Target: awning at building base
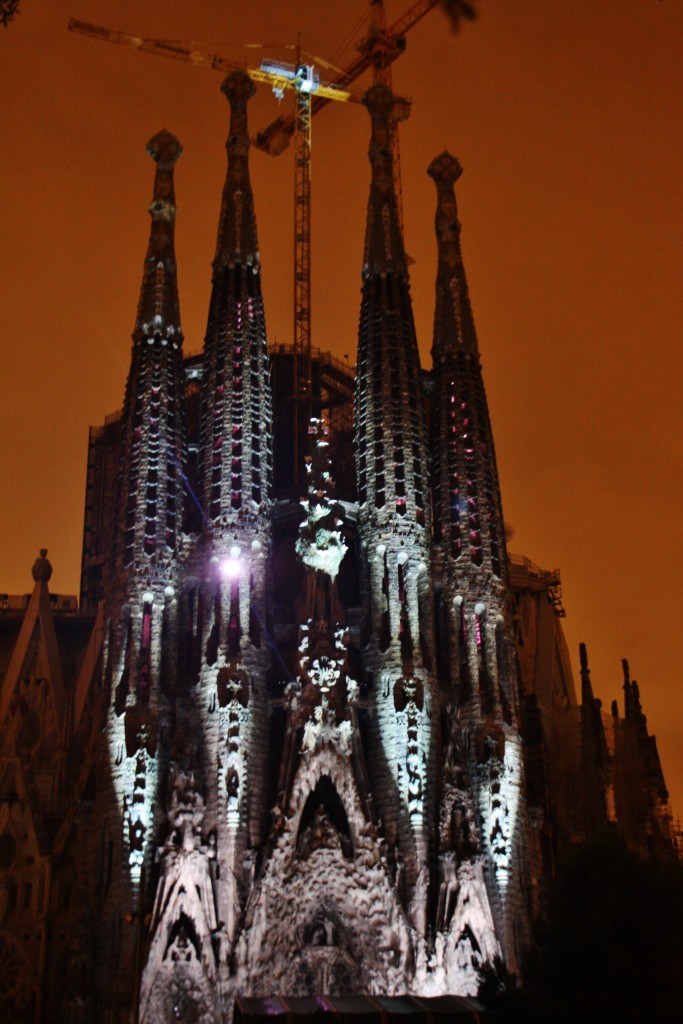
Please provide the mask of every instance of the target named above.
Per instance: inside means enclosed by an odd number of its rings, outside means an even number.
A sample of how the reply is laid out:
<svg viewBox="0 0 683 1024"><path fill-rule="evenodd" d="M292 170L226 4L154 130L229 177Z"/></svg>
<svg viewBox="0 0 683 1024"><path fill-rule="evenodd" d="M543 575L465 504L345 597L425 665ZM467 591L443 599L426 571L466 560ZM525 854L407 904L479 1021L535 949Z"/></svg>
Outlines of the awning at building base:
<svg viewBox="0 0 683 1024"><path fill-rule="evenodd" d="M481 1019L481 1005L473 999L451 996L420 998L408 995L395 997L365 996L332 997L320 995L308 998L273 996L262 998L236 997L233 1024L266 1024L279 1017L282 1024L374 1024L445 1024L448 1019L460 1024L478 1024Z"/></svg>

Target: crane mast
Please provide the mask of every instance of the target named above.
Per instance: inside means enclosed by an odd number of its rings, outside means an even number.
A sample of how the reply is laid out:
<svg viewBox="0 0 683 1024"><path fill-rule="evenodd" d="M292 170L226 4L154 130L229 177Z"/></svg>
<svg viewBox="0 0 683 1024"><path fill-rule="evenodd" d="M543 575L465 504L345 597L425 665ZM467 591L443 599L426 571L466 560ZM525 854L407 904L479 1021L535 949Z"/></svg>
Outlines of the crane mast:
<svg viewBox="0 0 683 1024"><path fill-rule="evenodd" d="M307 425L311 418L312 383L311 268L311 126L312 116L310 95L298 90L296 95L295 173L294 192L294 310L293 341L294 361L293 365L294 391L294 485L299 485L299 441L302 425Z"/></svg>

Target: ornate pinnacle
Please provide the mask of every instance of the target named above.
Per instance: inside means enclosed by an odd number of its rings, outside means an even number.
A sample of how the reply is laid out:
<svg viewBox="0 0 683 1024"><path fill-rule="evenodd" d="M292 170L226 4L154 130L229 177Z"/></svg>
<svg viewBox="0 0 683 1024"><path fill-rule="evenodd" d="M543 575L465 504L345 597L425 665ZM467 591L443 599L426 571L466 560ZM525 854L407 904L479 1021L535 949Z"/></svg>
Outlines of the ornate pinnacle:
<svg viewBox="0 0 683 1024"><path fill-rule="evenodd" d="M241 69L237 69L226 77L221 86L221 90L227 97L231 107L231 112L233 119L231 123L231 134L235 135L239 134L248 136L247 131L246 111L248 101L255 95L256 87L253 81L247 72ZM238 116L240 112L243 116L242 123L238 124Z"/></svg>
<svg viewBox="0 0 683 1024"><path fill-rule="evenodd" d="M447 151L444 151L432 161L427 172L435 181L440 192L450 192L454 184L460 177L462 173L462 167L458 159Z"/></svg>
<svg viewBox="0 0 683 1024"><path fill-rule="evenodd" d="M437 207L435 221L438 255L433 353L435 357L457 347L476 354L477 343L460 246L460 229L454 185L462 173L462 168L458 160L445 150L431 162L427 173L434 179L437 189Z"/></svg>
<svg viewBox="0 0 683 1024"><path fill-rule="evenodd" d="M175 212L173 182L173 172L175 163L184 150L176 137L166 130L162 130L150 139L146 148L148 153L157 162L157 170L154 187L154 195L150 210L153 221L173 222L175 218Z"/></svg>
<svg viewBox="0 0 683 1024"><path fill-rule="evenodd" d="M182 343L177 285L174 243L175 215L176 211L173 176L175 163L183 150L177 138L165 129L152 136L146 147L147 151L157 164L152 202L149 208L152 223L143 276L135 331L133 337L135 342L155 337L178 348Z"/></svg>
<svg viewBox="0 0 683 1024"><path fill-rule="evenodd" d="M39 558L36 559L32 567L32 573L33 579L37 582L42 581L47 583L50 579L53 571L51 564L47 558L47 549L41 548L39 554Z"/></svg>
<svg viewBox="0 0 683 1024"><path fill-rule="evenodd" d="M220 222L214 268L242 263L257 267L259 263L258 243L253 198L249 176L248 155L250 146L247 117L247 104L256 91L253 81L245 71L238 69L231 73L224 81L221 88L230 103L230 127L226 146L228 154L228 171L223 193Z"/></svg>
<svg viewBox="0 0 683 1024"><path fill-rule="evenodd" d="M175 136L168 131L162 130L155 135L147 142L146 151L157 163L157 173L155 177L155 192L150 211L153 220L171 223L175 220L175 197L173 191L173 170L176 161L182 152L182 147ZM173 230L153 232L153 238L163 239L166 246L173 243Z"/></svg>
<svg viewBox="0 0 683 1024"><path fill-rule="evenodd" d="M396 100L390 88L378 81L366 92L363 101L370 114L372 122L372 131L369 149L369 157L372 169L371 191L368 206L363 274L364 278L380 273L391 272L408 277L394 189L391 141L391 122Z"/></svg>
<svg viewBox="0 0 683 1024"><path fill-rule="evenodd" d="M165 129L163 129L152 137L147 144L146 150L157 163L162 170L168 171L172 170L177 160L183 151L183 147L177 138L171 133Z"/></svg>

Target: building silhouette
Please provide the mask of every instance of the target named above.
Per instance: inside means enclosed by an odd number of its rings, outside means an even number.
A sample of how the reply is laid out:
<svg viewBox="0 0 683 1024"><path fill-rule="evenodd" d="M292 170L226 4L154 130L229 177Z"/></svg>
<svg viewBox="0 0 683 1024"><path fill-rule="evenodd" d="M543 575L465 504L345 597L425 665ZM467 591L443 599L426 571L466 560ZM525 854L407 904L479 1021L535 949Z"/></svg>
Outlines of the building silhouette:
<svg viewBox="0 0 683 1024"><path fill-rule="evenodd" d="M268 349L254 203L249 179L247 109L253 86L246 72L233 72L222 86L230 105L227 176L222 198L205 347L200 356L184 357L175 264L173 169L182 147L163 131L147 145L156 167L151 224L123 409L90 434L80 602L49 594L50 565L44 550L33 567L34 592L0 608L0 1004L6 1021L227 1021L234 998L311 997L474 996L479 966L500 956L515 971L562 849L613 828L644 855L676 856L676 838L659 758L626 663L623 708L606 714L592 692L586 650L581 648L579 701L563 637L560 575L508 554L493 440L461 250L455 185L462 168L447 151L432 161L438 249L432 368L421 369L392 176L390 137L393 95L382 83L368 90L371 171L356 370L317 350L309 360L286 345Z"/></svg>

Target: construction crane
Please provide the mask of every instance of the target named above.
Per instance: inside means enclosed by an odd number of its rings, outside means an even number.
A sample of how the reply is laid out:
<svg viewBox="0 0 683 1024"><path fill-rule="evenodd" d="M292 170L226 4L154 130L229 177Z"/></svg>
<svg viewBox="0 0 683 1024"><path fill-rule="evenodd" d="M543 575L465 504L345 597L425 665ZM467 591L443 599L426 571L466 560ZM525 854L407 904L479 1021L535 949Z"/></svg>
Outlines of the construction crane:
<svg viewBox="0 0 683 1024"><path fill-rule="evenodd" d="M330 79L330 86L347 87L367 71L371 69L374 82L380 81L392 87L391 65L406 49L406 33L439 4L442 0L418 0L400 18L387 28L383 0L370 0L368 30L366 36L357 47L359 53L347 66ZM296 131L296 115L288 114L279 117L254 138L255 146L275 157L285 150ZM402 98L395 108L391 134L394 182L400 228L403 235L402 193L397 122L406 119L409 113L409 102ZM319 112L328 102L324 96L314 96L311 103L311 117Z"/></svg>
<svg viewBox="0 0 683 1024"><path fill-rule="evenodd" d="M311 238L311 142L312 100L317 99L360 102L360 97L337 84L329 84L322 81L315 65L301 61L301 50L297 47L295 64L289 64L263 59L259 66L246 69L254 80L270 85L279 101L288 90L295 93L295 110L291 120L295 143L294 217L294 262L293 387L295 454L295 481L298 474L298 440L302 403L304 407L303 423L307 423L311 415L311 277L310 260ZM191 63L195 66L228 73L240 66L216 54L205 53L179 43L141 37L71 19L67 29L104 41L125 46L133 49Z"/></svg>
<svg viewBox="0 0 683 1024"><path fill-rule="evenodd" d="M359 100L347 87L367 70L372 68L374 81L382 81L391 87L391 65L405 50L407 32L437 5L441 0L419 0L400 18L387 29L383 0L371 0L368 34L358 47L359 54L346 68L339 70L327 65L334 73L330 81L322 82L315 65L302 62L300 48L294 66L264 59L258 68L248 68L249 73L256 81L268 83L280 100L286 91L295 91L295 112L279 117L253 140L256 146L271 155L278 155L286 149L291 138L295 140L294 222L294 311L293 334L294 369L294 413L296 422L300 417L299 404L303 402L310 418L311 388L311 135L312 117L331 100ZM239 66L216 54L205 53L181 43L140 37L71 19L67 28L98 39L153 54L187 62L196 66L227 73ZM410 106L409 100L401 99L395 106L391 141L394 158L393 167L399 222L403 232L402 197L397 122L408 117Z"/></svg>
<svg viewBox="0 0 683 1024"><path fill-rule="evenodd" d="M461 19L473 20L476 16L474 4L464 0L453 0L449 5L440 0L418 0L397 20L387 28L384 0L369 0L369 19L367 35L357 47L359 55L330 80L330 85L349 86L367 70L372 69L374 83L380 81L392 88L392 64L406 50L406 34L436 6L447 7L453 30L457 29ZM286 149L296 129L295 118L292 114L278 118L255 137L255 145L271 155L277 156ZM404 235L399 142L397 124L409 115L409 103L402 99L395 108L391 132L394 183L400 229ZM312 98L311 111L312 117L328 103L323 95Z"/></svg>

